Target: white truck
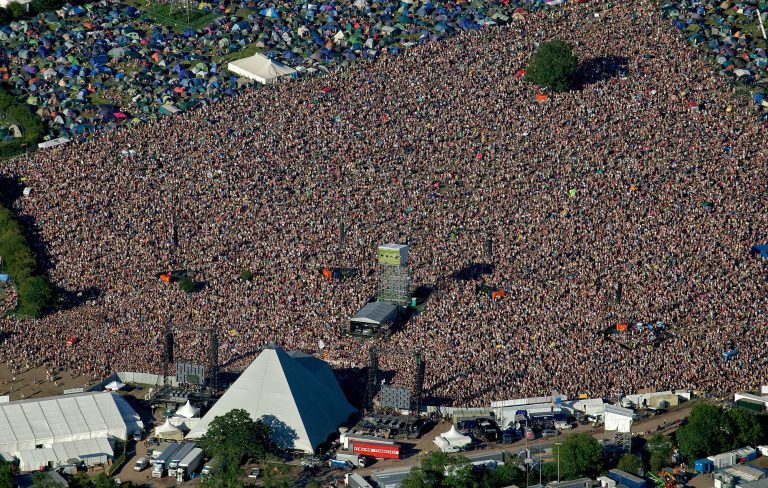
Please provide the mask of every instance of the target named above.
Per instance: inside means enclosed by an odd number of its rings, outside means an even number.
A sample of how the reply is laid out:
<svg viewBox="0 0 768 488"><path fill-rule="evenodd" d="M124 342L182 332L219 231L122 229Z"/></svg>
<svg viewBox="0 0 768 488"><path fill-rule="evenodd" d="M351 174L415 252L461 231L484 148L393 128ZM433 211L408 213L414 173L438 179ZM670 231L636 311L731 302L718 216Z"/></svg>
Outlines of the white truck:
<svg viewBox="0 0 768 488"><path fill-rule="evenodd" d="M196 469L197 470L202 462L204 455L203 449L195 447L179 462L176 471L176 478L177 482L181 483L189 479Z"/></svg>
<svg viewBox="0 0 768 488"><path fill-rule="evenodd" d="M175 478L177 469L179 464L197 445L193 442L186 442L180 447L169 461L167 467L169 476Z"/></svg>
<svg viewBox="0 0 768 488"><path fill-rule="evenodd" d="M355 467L364 467L367 465L367 461L365 457L361 455L350 453L336 452L335 459L339 461L348 461Z"/></svg>
<svg viewBox="0 0 768 488"><path fill-rule="evenodd" d="M345 476L345 483L347 487L352 488L372 488L372 485L367 482L363 477L357 474L351 473L347 473Z"/></svg>
<svg viewBox="0 0 768 488"><path fill-rule="evenodd" d="M166 448L153 460L152 469L152 478L162 478L165 474L167 467L167 465L181 446L177 444L171 444Z"/></svg>

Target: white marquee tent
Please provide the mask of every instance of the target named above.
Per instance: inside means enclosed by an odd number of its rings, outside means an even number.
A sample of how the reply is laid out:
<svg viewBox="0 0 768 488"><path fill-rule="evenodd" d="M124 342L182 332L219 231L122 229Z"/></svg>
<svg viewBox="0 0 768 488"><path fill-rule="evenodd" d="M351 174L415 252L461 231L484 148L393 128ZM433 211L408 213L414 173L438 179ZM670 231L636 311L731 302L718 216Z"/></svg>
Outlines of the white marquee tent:
<svg viewBox="0 0 768 488"><path fill-rule="evenodd" d="M264 55L258 53L252 56L228 63L227 69L231 72L249 79L257 81L263 84L267 84L275 82L279 77L296 75L297 71L290 67L275 61Z"/></svg>
<svg viewBox="0 0 768 488"><path fill-rule="evenodd" d="M290 448L311 453L354 412L327 363L298 351L288 353L277 346L263 351L189 433L187 438L197 439L203 435L214 418L237 408L246 409L253 420L260 420L271 427L274 441L282 448Z"/></svg>
<svg viewBox="0 0 768 488"><path fill-rule="evenodd" d="M180 428L171 424L170 419L166 419L166 422L162 425L157 426L155 430L155 436L160 439L167 440L175 440L179 441L183 440L184 436Z"/></svg>
<svg viewBox="0 0 768 488"><path fill-rule="evenodd" d="M116 394L103 392L90 392L39 399L0 403L0 452L14 453L21 451L34 449L38 446L50 447L58 443L103 437L125 440L135 431L143 429L143 425L138 415L123 397Z"/></svg>
<svg viewBox="0 0 768 488"><path fill-rule="evenodd" d="M19 467L21 471L34 471L44 467L54 467L59 464L65 464L71 459L78 459L84 462L86 466L93 466L107 463L114 455L113 449L106 437L95 438L57 443L51 447L27 450L21 450L16 453L20 463Z"/></svg>

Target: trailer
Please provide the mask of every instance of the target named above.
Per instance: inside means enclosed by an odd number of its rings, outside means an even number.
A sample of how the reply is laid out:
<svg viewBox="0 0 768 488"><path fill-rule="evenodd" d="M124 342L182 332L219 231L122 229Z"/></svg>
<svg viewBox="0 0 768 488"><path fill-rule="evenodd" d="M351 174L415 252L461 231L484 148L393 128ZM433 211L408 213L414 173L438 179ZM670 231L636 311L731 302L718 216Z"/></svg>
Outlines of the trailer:
<svg viewBox="0 0 768 488"><path fill-rule="evenodd" d="M736 463L736 455L733 451L706 457L713 463L713 469L720 469L732 466Z"/></svg>
<svg viewBox="0 0 768 488"><path fill-rule="evenodd" d="M733 451L737 463L743 463L748 462L754 460L757 456L757 449L747 446Z"/></svg>
<svg viewBox="0 0 768 488"><path fill-rule="evenodd" d="M181 483L190 478L192 474L201 465L204 455L204 450L198 447L195 447L180 461L176 470L176 476L177 482Z"/></svg>
<svg viewBox="0 0 768 488"><path fill-rule="evenodd" d="M618 484L622 484L630 488L646 488L646 480L621 470L617 469L611 469L608 473L608 477L613 480Z"/></svg>
<svg viewBox="0 0 768 488"><path fill-rule="evenodd" d="M153 460L152 477L155 478L162 478L165 474L166 469L168 464L178 450L181 446L177 444L171 444L161 452L161 453L157 458Z"/></svg>
<svg viewBox="0 0 768 488"><path fill-rule="evenodd" d="M373 457L379 459L399 459L401 455L401 446L397 444L371 443L373 442L362 443L354 442L352 446L353 452L360 455Z"/></svg>
<svg viewBox="0 0 768 488"><path fill-rule="evenodd" d="M169 461L167 467L168 471L168 475L175 478L177 469L179 464L197 445L193 442L186 442L180 447Z"/></svg>
<svg viewBox="0 0 768 488"><path fill-rule="evenodd" d="M347 487L352 488L373 488L371 484L366 481L363 477L357 474L351 473L345 474L345 483Z"/></svg>

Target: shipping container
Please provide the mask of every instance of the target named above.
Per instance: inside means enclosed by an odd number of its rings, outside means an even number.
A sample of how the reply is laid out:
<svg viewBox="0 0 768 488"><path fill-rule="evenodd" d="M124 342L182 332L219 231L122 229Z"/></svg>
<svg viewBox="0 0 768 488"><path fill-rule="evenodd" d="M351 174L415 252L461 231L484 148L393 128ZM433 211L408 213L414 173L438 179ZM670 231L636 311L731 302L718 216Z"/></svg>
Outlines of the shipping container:
<svg viewBox="0 0 768 488"><path fill-rule="evenodd" d="M736 464L736 456L732 451L712 456L708 456L707 459L712 460L714 469L719 469L729 467Z"/></svg>

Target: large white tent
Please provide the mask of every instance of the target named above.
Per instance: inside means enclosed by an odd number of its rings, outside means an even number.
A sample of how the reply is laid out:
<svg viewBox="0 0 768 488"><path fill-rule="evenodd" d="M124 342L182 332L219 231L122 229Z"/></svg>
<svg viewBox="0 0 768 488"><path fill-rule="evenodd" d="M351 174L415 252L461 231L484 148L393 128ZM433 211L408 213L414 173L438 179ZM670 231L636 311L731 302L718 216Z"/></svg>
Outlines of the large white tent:
<svg viewBox="0 0 768 488"><path fill-rule="evenodd" d="M134 432L144 428L140 418L127 401L117 394L102 392L89 392L38 399L0 403L0 452L16 453L20 451L36 449L38 446L51 447L57 443L103 437L125 440Z"/></svg>
<svg viewBox="0 0 768 488"><path fill-rule="evenodd" d="M59 464L64 464L73 459L79 459L88 467L107 463L114 455L113 449L106 437L89 439L79 440L57 443L51 447L18 451L16 456L20 461L20 471L33 471L48 467L54 467Z"/></svg>
<svg viewBox="0 0 768 488"><path fill-rule="evenodd" d="M288 352L274 346L263 351L189 433L187 437L195 439L203 435L214 418L237 408L247 410L253 420L260 420L271 427L274 442L282 448L298 450L311 453L353 413L354 409L348 402L327 363L298 351Z"/></svg>
<svg viewBox="0 0 768 488"><path fill-rule="evenodd" d="M227 66L228 70L243 77L257 81L263 84L267 84L275 82L279 77L296 75L297 71L290 67L275 61L264 55L258 53L252 56L231 62Z"/></svg>

